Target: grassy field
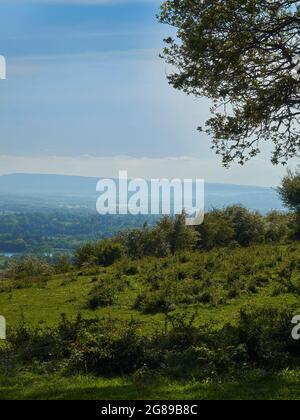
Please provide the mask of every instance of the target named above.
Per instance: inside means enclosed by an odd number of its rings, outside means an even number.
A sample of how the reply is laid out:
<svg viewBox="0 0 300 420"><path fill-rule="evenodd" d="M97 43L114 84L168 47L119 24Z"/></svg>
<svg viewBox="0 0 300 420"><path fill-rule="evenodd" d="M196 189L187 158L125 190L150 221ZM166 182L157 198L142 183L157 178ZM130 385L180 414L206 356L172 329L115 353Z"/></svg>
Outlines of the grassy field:
<svg viewBox="0 0 300 420"><path fill-rule="evenodd" d="M292 290L298 280L299 269L297 265L300 253L300 246L268 246L264 245L246 249L221 250L208 253L200 252L182 256L170 257L157 261L150 258L137 262L116 263L113 267L56 275L31 283L6 283L2 285L0 296L0 314L6 317L8 328L13 328L22 322L34 326L55 326L63 313L72 318L80 312L85 318L104 317L125 320L135 319L139 321L144 335L165 327L165 311L137 309L137 297L146 290L152 302L156 293L149 286L149 273L153 276L153 269L161 274L158 290L164 290L166 278L172 274L178 277L178 269L180 273L178 284L180 295L177 289L166 293L171 300L170 313L190 316L195 315L195 325L202 325L210 322L217 329L227 324L235 325L241 308L259 304L266 306L271 304L281 307L297 303L297 298ZM89 375L68 376L57 372L49 373L40 368L33 367L3 371L0 376L0 399L300 399L299 383L300 373L292 369L274 374L258 371L242 377L215 381L209 379L199 381L197 377L179 380L157 377L151 378L141 386L134 375L110 378L101 378ZM93 310L89 309L87 304L90 293L101 278L113 277L121 274L126 281L126 287L118 292L113 304ZM190 288L182 290L184 282L190 287L190 283L199 275L198 270L205 272L205 277L201 281L207 283L207 279L214 279L214 288L209 301L202 303L203 291L188 302L178 296L189 295ZM289 276L289 282L280 280L292 260L296 261L296 267ZM235 280L236 288L232 294L232 284Z"/></svg>
<svg viewBox="0 0 300 420"><path fill-rule="evenodd" d="M130 378L118 378L108 379L89 376L77 376L70 378L54 375L41 375L29 373L21 373L13 377L0 375L0 399L13 400L121 400L220 400L300 400L299 382L300 378L300 372L285 372L277 376L246 378L242 381L229 381L225 383L200 383L196 381L179 382L163 381L157 382L141 387Z"/></svg>

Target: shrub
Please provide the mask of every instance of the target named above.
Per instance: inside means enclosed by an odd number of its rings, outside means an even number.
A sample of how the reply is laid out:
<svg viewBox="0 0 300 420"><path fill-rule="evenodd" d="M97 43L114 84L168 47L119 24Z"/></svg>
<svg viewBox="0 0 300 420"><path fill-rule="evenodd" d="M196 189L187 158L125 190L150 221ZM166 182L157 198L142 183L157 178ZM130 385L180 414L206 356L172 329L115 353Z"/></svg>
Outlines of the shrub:
<svg viewBox="0 0 300 420"><path fill-rule="evenodd" d="M117 263L115 268L117 272L127 276L134 276L138 274L139 272L139 266L138 266L136 261L132 261L130 258L126 257L125 257Z"/></svg>
<svg viewBox="0 0 300 420"><path fill-rule="evenodd" d="M293 232L294 238L298 240L300 239L300 166L294 173L290 169L283 179L280 187L278 187L277 191L286 207L295 212L294 218L293 223L294 221Z"/></svg>
<svg viewBox="0 0 300 420"><path fill-rule="evenodd" d="M200 239L201 247L205 249L212 249L216 247L227 246L233 242L235 238L235 231L229 220L225 215L223 211L215 210L207 214L202 225L197 228L200 234Z"/></svg>
<svg viewBox="0 0 300 420"><path fill-rule="evenodd" d="M126 285L124 279L114 278L108 275L103 277L98 280L96 285L94 286L89 295L88 303L88 307L93 310L101 307L105 307L113 305L116 301L118 293L125 289Z"/></svg>
<svg viewBox="0 0 300 420"><path fill-rule="evenodd" d="M289 239L292 235L291 222L292 224L292 217L288 214L281 213L276 211L272 211L266 216L264 220L265 226L265 232L266 242L281 242Z"/></svg>
<svg viewBox="0 0 300 420"><path fill-rule="evenodd" d="M166 312L169 310L171 303L169 300L167 295L164 290L157 290L151 291L149 290L138 295L135 301L133 308L145 313L153 313Z"/></svg>
<svg viewBox="0 0 300 420"><path fill-rule="evenodd" d="M264 242L264 237L265 233L264 228L263 217L257 212L254 213L241 206L231 206L226 208L224 212L225 217L228 219L235 232L235 240L242 246L247 246L253 243L259 243Z"/></svg>
<svg viewBox="0 0 300 420"><path fill-rule="evenodd" d="M74 273L69 273L71 274L66 274L63 279L61 283L62 286L66 286L73 283L77 281L77 275Z"/></svg>
<svg viewBox="0 0 300 420"><path fill-rule="evenodd" d="M97 242L95 245L95 257L97 265L104 266L109 266L113 264L117 261L121 259L124 254L124 250L121 244L114 242L110 240L104 240Z"/></svg>
<svg viewBox="0 0 300 420"><path fill-rule="evenodd" d="M165 329L145 336L140 332L140 324L134 321L120 321L109 318L84 320L79 316L73 321L64 316L56 327L33 329L23 325L9 332L7 348L1 351L1 356L5 361L8 357L17 366L32 364L36 361L66 369L71 372L77 371L103 375L117 375L145 370L159 369L163 374L180 377L213 378L221 378L227 375L240 375L244 369L260 368L268 370L277 371L287 368L296 368L300 366L300 343L291 339L293 308L282 308L273 306L265 307L259 306L242 310L236 327L228 325L218 329L213 323L196 327L195 316L189 317L179 315L166 317Z"/></svg>
<svg viewBox="0 0 300 420"><path fill-rule="evenodd" d="M185 214L177 215L173 218L169 217L164 217L158 222L154 228L149 228L146 224L142 230L132 230L118 235L117 240L121 242L126 249L129 256L135 259L147 256L153 256L161 258L165 257L171 253L174 254L180 251L189 250L195 248L199 239L198 234L194 228L186 226L185 218Z"/></svg>
<svg viewBox="0 0 300 420"><path fill-rule="evenodd" d="M277 370L295 364L299 364L300 360L300 343L292 339L291 334L291 323L294 313L294 308L292 307L282 309L274 306L263 307L259 306L240 310L240 319L238 325L238 330L240 342L245 345L251 361L262 367Z"/></svg>
<svg viewBox="0 0 300 420"><path fill-rule="evenodd" d="M124 249L121 244L118 243L111 240L103 240L94 244L88 243L80 247L75 251L74 258L74 262L78 267L89 266L102 266L106 267L111 265L122 258L124 254Z"/></svg>
<svg viewBox="0 0 300 420"><path fill-rule="evenodd" d="M10 332L8 339L12 350L15 355L15 362L25 364L37 361L45 363L54 362L61 363L71 371L77 370L83 372L90 372L94 374L116 374L129 373L140 368L147 362L147 339L139 333L139 324L133 321L123 322L110 319L97 319L83 320L80 315L73 321L68 320L64 314L57 327L44 329L40 328L35 329L22 325Z"/></svg>
<svg viewBox="0 0 300 420"><path fill-rule="evenodd" d="M88 328L81 331L75 344L73 344L69 361L69 365L72 370L76 369L80 371L93 372L91 373L105 375L130 373L142 367L147 361L147 346L148 340L139 334L139 324L133 321L127 322L116 321L112 320L102 320Z"/></svg>
<svg viewBox="0 0 300 420"><path fill-rule="evenodd" d="M5 277L16 279L20 279L26 277L36 277L47 276L52 275L54 271L52 266L46 261L46 259L34 256L24 256L26 257L16 258L10 261L7 268L5 272Z"/></svg>
<svg viewBox="0 0 300 420"><path fill-rule="evenodd" d="M62 255L64 256L60 256L57 260L54 267L55 271L57 274L66 273L70 272L72 268L70 258L68 255Z"/></svg>
<svg viewBox="0 0 300 420"><path fill-rule="evenodd" d="M24 364L36 360L43 362L48 362L53 357L56 352L56 337L53 333L53 330L49 329L36 328L34 329L23 323L13 330L9 330L8 339L13 351L15 352L17 360Z"/></svg>
<svg viewBox="0 0 300 420"><path fill-rule="evenodd" d="M95 252L94 245L90 243L86 243L75 250L74 257L74 262L77 267L81 267L85 265L86 264L91 264L95 263Z"/></svg>

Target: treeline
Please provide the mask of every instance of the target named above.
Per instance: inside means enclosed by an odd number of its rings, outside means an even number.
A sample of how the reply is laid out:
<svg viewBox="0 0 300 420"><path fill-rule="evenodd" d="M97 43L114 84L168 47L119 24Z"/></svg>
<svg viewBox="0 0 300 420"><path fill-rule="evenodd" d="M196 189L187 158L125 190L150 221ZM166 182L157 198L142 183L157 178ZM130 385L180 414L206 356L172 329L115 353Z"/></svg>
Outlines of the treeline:
<svg viewBox="0 0 300 420"><path fill-rule="evenodd" d="M148 256L159 257L165 257L181 251L197 250L210 250L221 247L242 247L257 244L285 242L299 238L295 214L285 214L273 211L264 217L257 212L252 212L241 206L231 206L221 210L214 210L207 214L203 224L195 228L186 226L184 213L173 218L167 217L162 218L153 228L146 225L141 229L128 230L108 239L94 243L88 243L76 249L74 256L74 263L79 267L86 265L111 265L117 260L125 256L136 259Z"/></svg>
<svg viewBox="0 0 300 420"><path fill-rule="evenodd" d="M0 253L34 253L38 254L53 253L62 253L63 250L72 252L77 247L84 242L90 241L95 241L100 238L111 237L121 230L137 227L142 227L146 217L138 216L111 216L113 215L101 216L89 213L85 214L74 212L63 211L44 213L0 213ZM154 218L149 216L147 220L150 224L154 223Z"/></svg>
<svg viewBox="0 0 300 420"><path fill-rule="evenodd" d="M203 225L199 226L198 230L200 237L199 244L200 248L207 250L222 246L248 246L252 244L284 242L288 240L293 240L298 238L298 230L295 215L290 213L281 213L274 210L265 216L263 216L257 212L252 212L240 206L231 206L223 210L214 210L206 215Z"/></svg>
<svg viewBox="0 0 300 420"><path fill-rule="evenodd" d="M231 206L221 210L214 210L206 214L203 224L194 228L186 225L185 214L169 217L164 217L153 226L146 224L141 228L125 230L109 238L87 242L76 247L72 255L69 254L46 258L30 257L16 258L11 260L6 271L10 275L17 272L17 276L26 276L36 272L33 267L37 267L37 271L43 274L39 268L47 264L59 273L70 271L74 265L79 268L98 266L108 266L125 257L136 260L146 257L152 257L163 258L183 251L200 250L204 251L227 247L231 248L242 247L258 244L272 244L283 243L299 239L299 226L296 213L280 213L274 211L264 216L256 212L252 212L241 206ZM38 262L43 260L43 264Z"/></svg>

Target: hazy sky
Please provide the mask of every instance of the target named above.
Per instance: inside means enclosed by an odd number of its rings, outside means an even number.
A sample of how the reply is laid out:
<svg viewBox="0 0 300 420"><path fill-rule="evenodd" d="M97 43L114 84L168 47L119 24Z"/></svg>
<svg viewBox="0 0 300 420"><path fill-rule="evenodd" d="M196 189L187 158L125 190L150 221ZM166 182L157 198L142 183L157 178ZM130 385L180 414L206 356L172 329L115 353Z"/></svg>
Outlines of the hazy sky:
<svg viewBox="0 0 300 420"><path fill-rule="evenodd" d="M203 123L209 114L209 103L205 100L196 100L172 89L166 81L166 74L169 70L158 56L163 44L162 39L171 33L171 29L158 23L155 16L160 5L157 0L31 0L0 0L0 53L6 57L8 76L6 81L0 81L0 173L27 172L61 173L87 175L112 176L120 169L127 169L130 176L192 176L212 181L264 185L276 185L284 171L281 167L275 168L268 162L268 152L245 168L234 167L230 172L222 169L219 161L210 149L210 141L205 134L199 134L195 128Z"/></svg>

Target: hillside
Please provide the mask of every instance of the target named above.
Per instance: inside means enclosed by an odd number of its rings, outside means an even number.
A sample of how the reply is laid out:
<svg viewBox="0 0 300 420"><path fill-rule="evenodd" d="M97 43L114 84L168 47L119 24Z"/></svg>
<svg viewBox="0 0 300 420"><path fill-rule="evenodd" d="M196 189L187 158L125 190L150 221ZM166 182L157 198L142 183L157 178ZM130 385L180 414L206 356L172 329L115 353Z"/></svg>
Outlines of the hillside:
<svg viewBox="0 0 300 420"><path fill-rule="evenodd" d="M51 209L64 208L82 209L95 211L95 203L98 196L96 190L97 178L51 175L14 174L10 175L0 176L0 210L11 210L16 211L18 207L21 211L39 210L50 211ZM206 211L216 207L223 207L234 204L240 204L252 210L256 210L265 213L272 209L277 210L283 210L282 204L278 198L275 190L271 188L222 184L206 183L205 198Z"/></svg>
<svg viewBox="0 0 300 420"><path fill-rule="evenodd" d="M175 398L214 399L299 399L299 372L296 365L286 369L290 362L279 336L275 341L274 331L283 331L278 322L284 322L285 336L290 339L288 346L299 345L291 340L290 316L300 311L297 295L300 275L299 266L300 245L295 243L287 245L258 245L242 248L187 252L159 259L150 257L137 260L123 259L108 267L97 267L72 271L67 273L25 277L0 282L0 309L7 320L14 349L25 362L16 369L4 364L0 371L0 395L7 398L100 399ZM75 354L62 356L54 355L61 339L73 334L79 327L81 332L79 338L67 346ZM246 337L253 327L256 332L255 337L259 345L265 344L255 357L248 354ZM95 318L104 329L106 338L97 351L95 345L101 335L93 335ZM79 312L84 320L90 319L91 325L74 320ZM266 375L266 366L276 360L277 366ZM95 362L98 358L102 370L95 374ZM109 353L109 365L101 348ZM72 366L72 377L67 374L68 365ZM144 348L138 337L142 337L148 348ZM242 312L247 318L247 327L243 323ZM155 349L158 342L161 350L157 354ZM195 333L195 344L189 343ZM239 332L235 339L234 327ZM81 360L86 365L82 371ZM54 330L47 332L46 326ZM144 365L144 356L148 366Z"/></svg>

